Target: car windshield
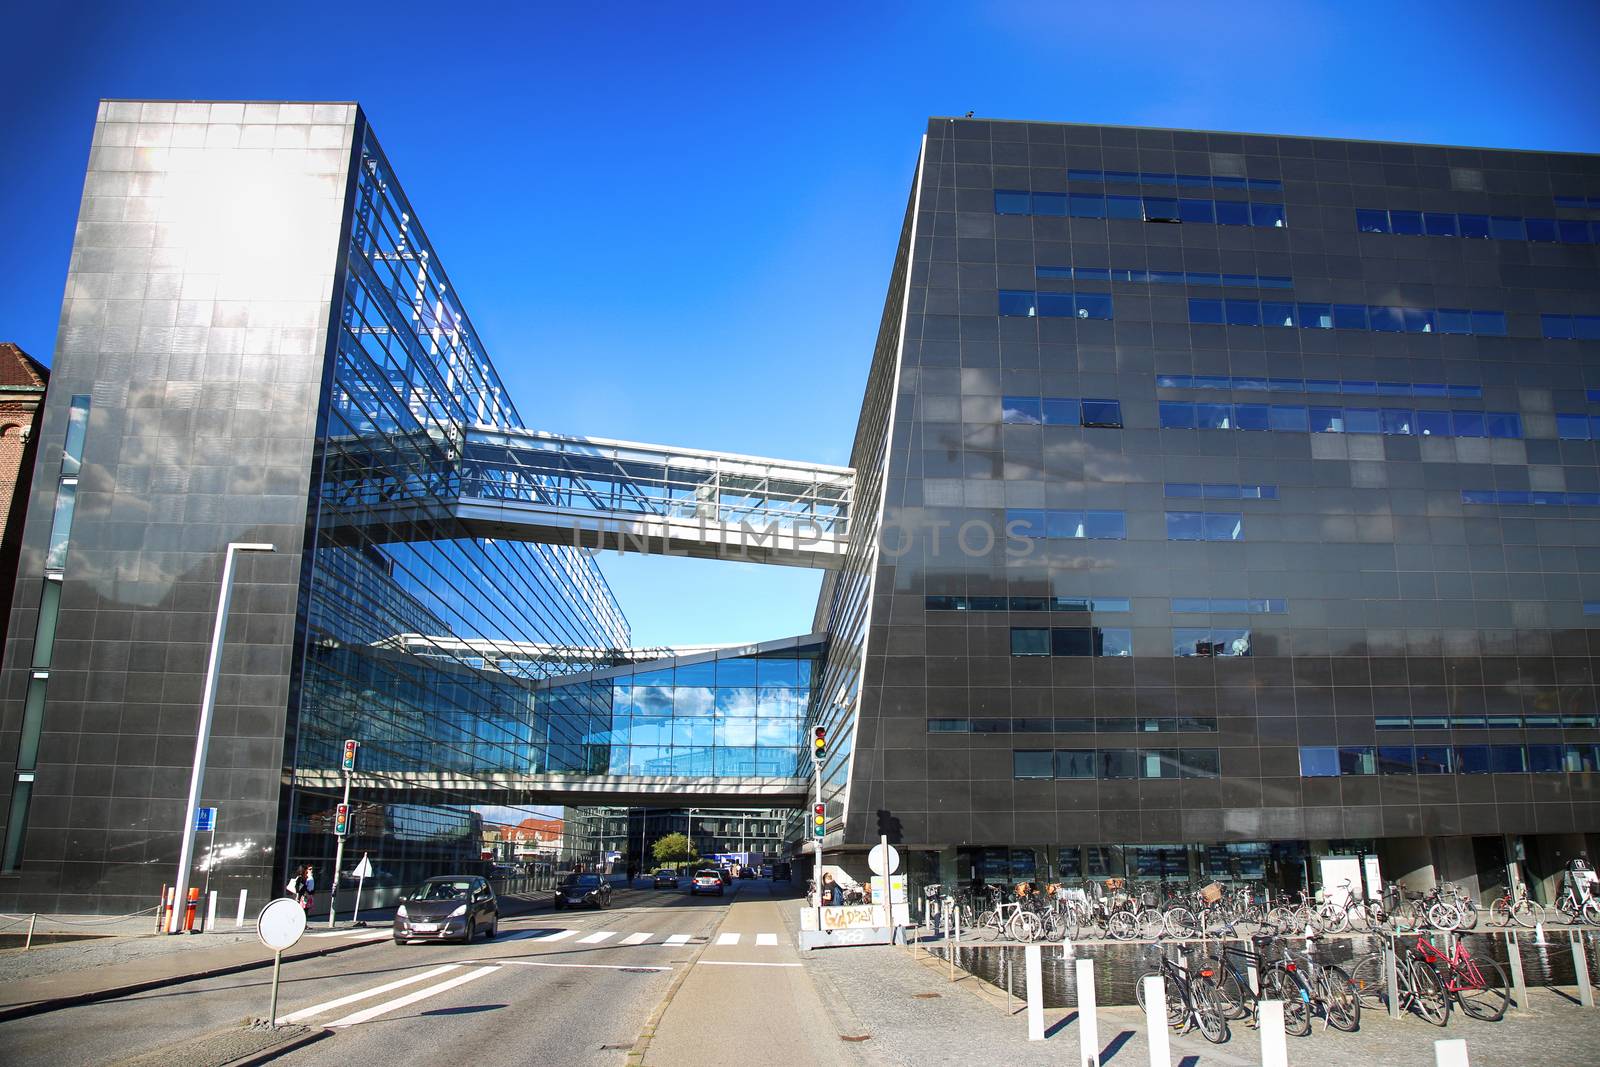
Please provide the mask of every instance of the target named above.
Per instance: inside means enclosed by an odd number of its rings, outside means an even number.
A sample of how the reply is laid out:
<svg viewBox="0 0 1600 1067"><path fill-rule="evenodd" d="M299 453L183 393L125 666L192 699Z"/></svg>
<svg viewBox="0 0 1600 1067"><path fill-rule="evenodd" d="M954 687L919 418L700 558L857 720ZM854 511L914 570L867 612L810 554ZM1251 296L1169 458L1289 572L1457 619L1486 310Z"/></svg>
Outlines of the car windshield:
<svg viewBox="0 0 1600 1067"><path fill-rule="evenodd" d="M697 877L702 878L720 879L720 873L714 870L703 870L698 872Z"/></svg>
<svg viewBox="0 0 1600 1067"><path fill-rule="evenodd" d="M469 895L473 886L468 880L432 881L424 883L412 897L416 900L449 900Z"/></svg>
<svg viewBox="0 0 1600 1067"><path fill-rule="evenodd" d="M594 887L600 884L599 876L590 874L591 875L569 875L563 883L563 887Z"/></svg>
<svg viewBox="0 0 1600 1067"><path fill-rule="evenodd" d="M676 875L675 870L669 869L661 869L656 872L657 876L664 876L671 877Z"/></svg>

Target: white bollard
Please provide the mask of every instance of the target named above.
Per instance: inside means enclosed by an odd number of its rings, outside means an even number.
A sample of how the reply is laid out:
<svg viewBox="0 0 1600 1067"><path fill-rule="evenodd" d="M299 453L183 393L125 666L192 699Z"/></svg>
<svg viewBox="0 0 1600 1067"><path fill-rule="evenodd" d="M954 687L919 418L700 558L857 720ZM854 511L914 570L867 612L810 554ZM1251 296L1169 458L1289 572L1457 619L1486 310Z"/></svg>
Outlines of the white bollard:
<svg viewBox="0 0 1600 1067"><path fill-rule="evenodd" d="M1100 1045L1098 1037L1097 1008L1097 997L1094 982L1094 963L1092 959L1084 958L1076 961L1076 982L1078 1009L1078 1026L1080 1038L1080 1061L1087 1067L1100 1067Z"/></svg>
<svg viewBox="0 0 1600 1067"><path fill-rule="evenodd" d="M1170 1036L1166 1011L1164 977L1159 974L1151 974L1143 978L1150 1067L1171 1067Z"/></svg>
<svg viewBox="0 0 1600 1067"><path fill-rule="evenodd" d="M246 907L248 892L247 890L241 890L240 892L236 917L236 928L243 926L245 921Z"/></svg>
<svg viewBox="0 0 1600 1067"><path fill-rule="evenodd" d="M218 891L210 891L208 897L207 913L204 928L205 932L212 932L215 928Z"/></svg>
<svg viewBox="0 0 1600 1067"><path fill-rule="evenodd" d="M1042 983L1042 953L1041 946L1037 944L1025 945L1025 987L1027 1003L1028 1037L1029 1041L1039 1041L1044 1039L1044 1013Z"/></svg>
<svg viewBox="0 0 1600 1067"><path fill-rule="evenodd" d="M1283 1001L1263 1000L1258 1003L1259 1030L1262 1054L1262 1067L1287 1067L1288 1061Z"/></svg>
<svg viewBox="0 0 1600 1067"><path fill-rule="evenodd" d="M1434 1041L1436 1067L1469 1067L1469 1063L1465 1039L1442 1039Z"/></svg>

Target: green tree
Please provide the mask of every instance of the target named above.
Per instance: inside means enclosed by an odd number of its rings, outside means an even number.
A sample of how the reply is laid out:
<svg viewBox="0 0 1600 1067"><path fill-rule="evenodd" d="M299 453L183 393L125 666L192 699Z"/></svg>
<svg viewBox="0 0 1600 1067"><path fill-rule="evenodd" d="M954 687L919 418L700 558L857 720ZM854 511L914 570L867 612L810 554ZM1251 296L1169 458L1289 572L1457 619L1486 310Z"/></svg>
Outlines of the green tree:
<svg viewBox="0 0 1600 1067"><path fill-rule="evenodd" d="M685 834L681 833L670 833L657 840L651 847L657 866L674 865L685 865L694 862L697 858Z"/></svg>

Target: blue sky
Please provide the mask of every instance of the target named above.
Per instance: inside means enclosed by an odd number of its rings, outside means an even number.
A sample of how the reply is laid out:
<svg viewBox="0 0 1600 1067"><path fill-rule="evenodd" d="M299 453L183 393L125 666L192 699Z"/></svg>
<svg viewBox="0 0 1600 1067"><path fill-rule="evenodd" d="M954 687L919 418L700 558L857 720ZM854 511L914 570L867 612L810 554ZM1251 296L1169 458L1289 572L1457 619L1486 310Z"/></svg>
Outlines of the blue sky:
<svg viewBox="0 0 1600 1067"><path fill-rule="evenodd" d="M352 99L362 103L526 421L543 429L845 463L923 122L931 114L1190 127L1596 152L1600 147L1600 4L1238 3L867 5L672 5L276 4L252 12L163 3L7 6L0 33L11 45L0 125L0 233L8 269L0 295L0 336L49 361L97 98ZM643 644L759 640L809 630L819 577L812 572L738 564L606 555L602 563Z"/></svg>

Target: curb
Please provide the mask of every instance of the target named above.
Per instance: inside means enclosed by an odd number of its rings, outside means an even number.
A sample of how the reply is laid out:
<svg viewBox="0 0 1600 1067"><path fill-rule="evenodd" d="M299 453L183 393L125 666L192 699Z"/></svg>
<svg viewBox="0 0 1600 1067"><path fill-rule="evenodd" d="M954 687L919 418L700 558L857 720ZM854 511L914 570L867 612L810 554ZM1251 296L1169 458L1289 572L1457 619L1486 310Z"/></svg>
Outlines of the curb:
<svg viewBox="0 0 1600 1067"><path fill-rule="evenodd" d="M703 954L712 943L712 936L716 933L715 928L673 979L664 995L644 1024L638 1037L626 1055L626 1067L641 1067L658 1025L676 994L692 972Z"/></svg>
<svg viewBox="0 0 1600 1067"><path fill-rule="evenodd" d="M58 1010L132 995L172 985L231 975L271 966L274 960L270 958L233 964L106 988L50 998L0 1009L0 1023L30 1017ZM382 944L383 938L334 944L285 957L284 963L317 958L341 952ZM518 917L538 911L540 906L536 904L511 916Z"/></svg>

